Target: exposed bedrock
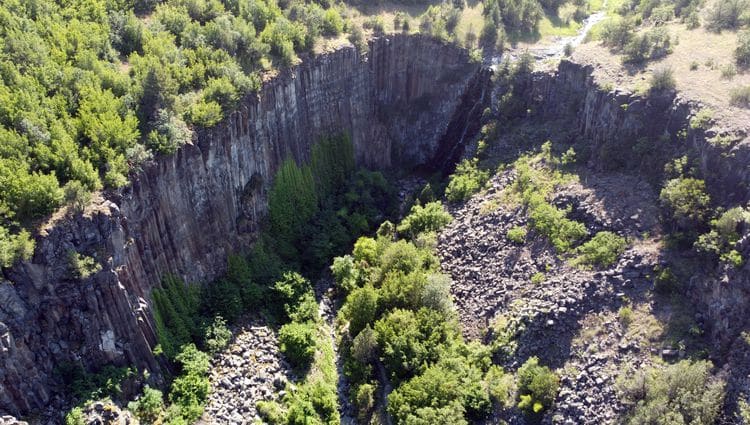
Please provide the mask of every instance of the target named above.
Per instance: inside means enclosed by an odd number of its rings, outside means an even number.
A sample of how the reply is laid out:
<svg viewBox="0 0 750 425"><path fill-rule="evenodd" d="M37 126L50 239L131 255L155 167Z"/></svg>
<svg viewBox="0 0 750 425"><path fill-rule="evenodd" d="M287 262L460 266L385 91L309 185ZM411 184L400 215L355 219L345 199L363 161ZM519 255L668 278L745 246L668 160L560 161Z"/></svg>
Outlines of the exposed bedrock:
<svg viewBox="0 0 750 425"><path fill-rule="evenodd" d="M535 76L532 92L528 96L534 110L546 118L573 117L578 136L590 151L589 167L598 170L627 170L643 177L658 188L663 182L664 163L689 151L698 158L701 177L706 180L706 187L714 203L727 208L747 204L750 199L750 139L747 128L723 128L720 122L710 130L692 129L689 124L691 117L705 106L673 95L644 96L618 90L604 89L595 82L592 76L593 68L563 60L555 73L539 74ZM733 341L750 323L747 309L750 304L750 269L747 262L742 270L706 270L699 276L692 276L685 289L704 317L712 338L721 352L729 348ZM750 258L750 235L746 234L736 248L743 253L744 258ZM711 139L718 135L728 136L734 142L729 145L713 143Z"/></svg>
<svg viewBox="0 0 750 425"><path fill-rule="evenodd" d="M129 187L87 208L84 213L58 220L39 234L33 259L3 272L5 281L0 282L0 412L24 415L55 405L60 399L54 369L63 362L77 362L92 370L104 364L130 364L159 377L161 368L151 351L157 341L150 309L150 291L166 273L175 274L190 282L208 281L223 271L227 255L251 244L267 208L266 195L276 170L286 157L305 162L312 146L322 136L344 132L352 137L357 163L378 169L411 168L437 160L438 152L453 152L445 135L456 117L470 116L478 99L465 93L482 92L490 74L471 62L466 51L422 36L396 36L372 40L369 53L363 57L352 47L317 56L267 82L259 93L245 98L238 109L217 127L199 132L193 144L182 147L175 155L157 159L132 177ZM103 269L83 281L70 273L70 252L95 258Z"/></svg>

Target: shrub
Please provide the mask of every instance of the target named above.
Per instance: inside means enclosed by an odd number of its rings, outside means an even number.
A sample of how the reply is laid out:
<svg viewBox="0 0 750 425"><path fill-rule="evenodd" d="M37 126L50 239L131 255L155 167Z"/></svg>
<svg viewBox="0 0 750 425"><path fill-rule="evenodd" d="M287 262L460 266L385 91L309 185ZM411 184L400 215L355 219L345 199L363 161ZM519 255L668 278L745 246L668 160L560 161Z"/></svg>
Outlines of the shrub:
<svg viewBox="0 0 750 425"><path fill-rule="evenodd" d="M326 35L332 36L339 35L343 31L344 25L343 19L336 9L331 8L327 10L324 15L323 26L323 33Z"/></svg>
<svg viewBox="0 0 750 425"><path fill-rule="evenodd" d="M377 357L378 344L376 339L376 335L372 328L367 324L354 338L352 343L351 352L354 359L363 364L367 364Z"/></svg>
<svg viewBox="0 0 750 425"><path fill-rule="evenodd" d="M740 27L743 23L744 14L750 7L750 2L747 0L720 0L715 3L713 8L709 12L707 18L708 28L714 31L720 31L724 29L735 29Z"/></svg>
<svg viewBox="0 0 750 425"><path fill-rule="evenodd" d="M695 116L690 120L690 125L691 129L696 130L705 130L709 129L713 121L714 113L713 109L707 108L703 108L697 112Z"/></svg>
<svg viewBox="0 0 750 425"><path fill-rule="evenodd" d="M349 294L346 299L346 303L345 315L349 321L349 331L352 336L358 335L366 326L373 323L376 316L378 305L378 292L369 284L361 288L356 289Z"/></svg>
<svg viewBox="0 0 750 425"><path fill-rule="evenodd" d="M216 316L210 325L208 325L204 333L205 348L207 349L209 353L214 354L224 349L229 343L232 337L232 331L227 327L226 322L221 316Z"/></svg>
<svg viewBox="0 0 750 425"><path fill-rule="evenodd" d="M71 250L68 257L69 261L69 271L74 278L81 279L86 279L102 270L102 266L92 257L81 254Z"/></svg>
<svg viewBox="0 0 750 425"><path fill-rule="evenodd" d="M389 273L384 280L380 292L381 296L380 307L386 310L396 308L407 308L416 309L420 307L423 296L424 290L427 284L427 276L422 270L417 270L407 274L402 272L397 272Z"/></svg>
<svg viewBox="0 0 750 425"><path fill-rule="evenodd" d="M191 423L195 421L202 415L204 406L210 392L211 387L209 379L207 375L210 367L210 360L208 355L198 350L193 343L183 346L182 350L175 358L182 366L182 373L174 380L170 389L169 399L174 405L178 406L181 417Z"/></svg>
<svg viewBox="0 0 750 425"><path fill-rule="evenodd" d="M538 415L551 406L557 395L559 384L559 377L547 367L539 365L539 361L537 357L531 357L517 370L519 402L518 407L529 415Z"/></svg>
<svg viewBox="0 0 750 425"><path fill-rule="evenodd" d="M423 232L437 232L447 225L452 219L451 215L446 211L442 204L438 201L427 203L423 208L420 204L415 205L411 208L410 212L397 227L397 232L409 235L413 238Z"/></svg>
<svg viewBox="0 0 750 425"><path fill-rule="evenodd" d="M746 108L750 108L750 86L745 86L732 89L730 96L730 102L732 105Z"/></svg>
<svg viewBox="0 0 750 425"><path fill-rule="evenodd" d="M750 30L746 30L738 34L738 43L734 53L735 60L738 66L745 68L750 67Z"/></svg>
<svg viewBox="0 0 750 425"><path fill-rule="evenodd" d="M224 317L231 321L236 320L243 311L243 306L241 294L239 286L226 279L220 279L220 280L206 284L204 288L202 301L212 314Z"/></svg>
<svg viewBox="0 0 750 425"><path fill-rule="evenodd" d="M154 423L160 416L164 407L163 396L161 391L145 386L142 395L135 401L128 404L128 409L135 414L138 419L143 423L148 424Z"/></svg>
<svg viewBox="0 0 750 425"><path fill-rule="evenodd" d="M508 230L506 235L509 240L516 244L524 244L527 234L527 229L523 226L514 226Z"/></svg>
<svg viewBox="0 0 750 425"><path fill-rule="evenodd" d="M338 286L346 292L350 292L356 288L357 288L358 282L359 271L354 264L354 259L351 255L347 255L340 257L335 257L330 268L332 274Z"/></svg>
<svg viewBox="0 0 750 425"><path fill-rule="evenodd" d="M660 200L662 204L667 210L676 226L680 228L690 228L704 222L710 211L710 198L705 189L705 181L693 178L677 178L669 180L660 193Z"/></svg>
<svg viewBox="0 0 750 425"><path fill-rule="evenodd" d="M66 414L65 419L65 425L86 425L86 420L85 415L80 407L76 407Z"/></svg>
<svg viewBox="0 0 750 425"><path fill-rule="evenodd" d="M555 248L560 253L564 253L570 250L575 243L587 235L585 226L581 223L566 218L567 212L544 201L535 203L530 215L534 229L540 233L548 237Z"/></svg>
<svg viewBox="0 0 750 425"><path fill-rule="evenodd" d="M603 231L596 234L591 240L580 246L577 250L579 256L573 261L577 264L604 267L610 266L616 262L618 257L622 254L627 246L627 243L625 239L611 232Z"/></svg>
<svg viewBox="0 0 750 425"><path fill-rule="evenodd" d="M620 323L624 327L628 327L632 323L633 319L633 311L631 307L627 306L622 306L618 311L618 315Z"/></svg>
<svg viewBox="0 0 750 425"><path fill-rule="evenodd" d="M441 313L447 317L453 312L453 300L450 291L452 283L450 276L444 274L436 273L427 276L427 282L423 289L422 294L421 304L426 307L432 309Z"/></svg>
<svg viewBox="0 0 750 425"><path fill-rule="evenodd" d="M655 292L662 294L669 294L675 291L679 287L679 282L676 276L668 266L663 268L656 268L655 270L656 274L654 284L654 288Z"/></svg>
<svg viewBox="0 0 750 425"><path fill-rule="evenodd" d="M489 176L488 172L479 169L477 163L476 158L472 160L464 160L458 164L454 173L450 176L448 185L445 192L446 198L451 202L459 202L467 200L473 194L479 191L485 184Z"/></svg>
<svg viewBox="0 0 750 425"><path fill-rule="evenodd" d="M309 297L312 296L312 287L310 282L298 273L294 272L285 272L281 280L277 281L274 286L275 291L278 295L281 302L283 304L285 313L290 318L303 307L305 302L309 302Z"/></svg>
<svg viewBox="0 0 750 425"><path fill-rule="evenodd" d="M603 24L600 36L604 45L615 49L622 49L630 42L634 34L634 26L630 20L618 17L614 17Z"/></svg>
<svg viewBox="0 0 750 425"><path fill-rule="evenodd" d="M721 75L721 77L728 80L732 80L737 74L737 70L734 64L730 63L720 67Z"/></svg>
<svg viewBox="0 0 750 425"><path fill-rule="evenodd" d="M363 384L357 387L354 400L360 421L364 422L371 413L375 403L375 386L368 383L367 384Z"/></svg>
<svg viewBox="0 0 750 425"><path fill-rule="evenodd" d="M375 323L375 331L382 356L383 363L395 381L412 376L427 364L436 362L440 355L442 345L457 338L458 331L454 323L448 323L441 314L429 309L423 308L416 312L408 310L396 309Z"/></svg>
<svg viewBox="0 0 750 425"><path fill-rule="evenodd" d="M293 322L283 325L279 332L279 338L280 350L294 367L300 369L304 369L308 367L312 361L316 350L316 327L314 323L301 323Z"/></svg>
<svg viewBox="0 0 750 425"><path fill-rule="evenodd" d="M546 275L542 272L537 272L532 275L530 280L531 280L532 285L538 285L544 282Z"/></svg>
<svg viewBox="0 0 750 425"><path fill-rule="evenodd" d="M29 260L34 252L35 243L28 232L23 230L16 234L11 234L9 230L0 225L0 267L10 267L16 260Z"/></svg>
<svg viewBox="0 0 750 425"><path fill-rule="evenodd" d="M355 24L351 28L348 39L357 49L361 54L365 54L368 49L368 45L365 39L364 34L361 27Z"/></svg>
<svg viewBox="0 0 750 425"><path fill-rule="evenodd" d="M657 59L665 56L671 52L671 37L665 28L661 27L656 27L646 32L636 35L629 41L624 50L624 62L629 63L641 63L645 61Z"/></svg>
<svg viewBox="0 0 750 425"><path fill-rule="evenodd" d="M632 408L626 422L632 424L655 423L653 424L674 423L714 424L721 410L724 396L724 384L721 380L711 377L712 364L708 361L697 361L683 360L678 363L661 368L652 367L632 373L630 371L624 372L618 380L617 387L621 397Z"/></svg>
<svg viewBox="0 0 750 425"><path fill-rule="evenodd" d="M271 425L284 425L287 423L286 418L286 414L280 404L274 401L259 401L256 406L259 416L267 423Z"/></svg>
<svg viewBox="0 0 750 425"><path fill-rule="evenodd" d="M513 396L516 390L513 375L505 372L502 368L496 365L492 365L487 372L485 376L485 382L488 388L489 394L493 400L500 404L504 408L508 408L512 407L513 400Z"/></svg>
<svg viewBox="0 0 750 425"><path fill-rule="evenodd" d="M650 80L650 93L658 93L675 90L676 84L673 71L670 67L665 67L654 70Z"/></svg>

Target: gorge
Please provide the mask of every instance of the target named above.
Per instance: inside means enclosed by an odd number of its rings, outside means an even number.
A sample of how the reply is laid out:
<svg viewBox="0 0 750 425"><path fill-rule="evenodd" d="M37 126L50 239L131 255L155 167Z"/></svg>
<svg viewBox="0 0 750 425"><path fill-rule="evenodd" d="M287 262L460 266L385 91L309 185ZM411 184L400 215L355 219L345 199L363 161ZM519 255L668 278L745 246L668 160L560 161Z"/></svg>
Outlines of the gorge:
<svg viewBox="0 0 750 425"><path fill-rule="evenodd" d="M196 139L171 156L159 157L130 176L130 185L118 192L106 193L82 212L54 219L41 229L33 258L4 271L0 295L0 412L25 416L62 402L54 369L66 362L79 362L91 370L106 364L131 365L159 377L164 367L151 352L157 342L149 295L164 275L174 274L189 282L209 281L224 271L227 255L252 244L267 210L267 195L275 172L289 156L302 164L309 159L311 147L320 137L343 132L351 136L358 165L405 174L417 169L448 170L461 157L463 146L478 133L484 108L492 108L498 97L487 68L471 60L467 51L424 36L395 35L373 39L366 54L349 47L305 59L302 64L266 81L259 92L243 99L239 108L215 128L198 131ZM640 138L658 139L667 134L674 152L690 149L699 152L703 170L714 170L707 179L707 190L719 204L729 207L750 201L747 167L750 157L747 137L731 148L731 155L708 141L716 134L690 129L681 145L677 143L678 132L687 128L698 107L671 95L649 98L599 87L591 76L592 69L563 59L555 73L536 73L524 96L530 114L541 120L567 119L591 150L589 168L606 171L611 165L611 151L616 148L625 152L618 158L625 169L640 173L631 149ZM711 339L726 351L747 323L746 307L750 301L750 274L745 270L718 273L726 282L698 279L691 283L690 295L706 316ZM93 257L102 269L82 281L70 275L69 258L71 252ZM743 237L744 256L750 249L750 238Z"/></svg>

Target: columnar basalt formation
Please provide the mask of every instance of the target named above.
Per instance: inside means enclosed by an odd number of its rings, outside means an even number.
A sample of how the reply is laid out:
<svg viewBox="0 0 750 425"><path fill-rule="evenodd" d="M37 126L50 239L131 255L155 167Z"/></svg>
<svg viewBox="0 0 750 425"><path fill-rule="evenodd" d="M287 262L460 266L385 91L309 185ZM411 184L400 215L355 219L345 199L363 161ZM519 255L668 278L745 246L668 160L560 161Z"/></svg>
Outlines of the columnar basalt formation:
<svg viewBox="0 0 750 425"><path fill-rule="evenodd" d="M673 93L666 93L646 96L619 90L603 89L592 76L593 68L563 60L555 73L540 73L535 76L532 92L528 94L534 110L546 118L572 118L578 134L590 151L589 167L600 170L623 169L636 173L657 187L663 183L664 162L689 152L698 159L699 175L706 180L706 188L715 204L727 208L745 205L750 201L750 138L746 128L709 129L691 128L690 120L703 106ZM713 341L720 352L728 349L734 340L748 325L747 307L750 303L750 269L746 266L739 270L722 267L716 270L707 270L685 282L685 292L697 305ZM744 258L750 258L750 229L744 229L744 236L735 248L741 252ZM711 142L720 132L734 141L729 145ZM643 146L651 149L644 153Z"/></svg>
<svg viewBox="0 0 750 425"><path fill-rule="evenodd" d="M130 186L86 208L85 212L57 220L39 234L33 259L3 272L6 281L0 282L0 412L24 415L54 404L60 399L54 369L65 362L79 363L91 370L108 363L132 365L158 376L161 367L151 351L157 341L150 309L150 292L165 274L175 274L190 282L208 281L222 272L228 255L250 245L268 206L266 196L276 170L287 157L304 162L318 138L344 132L352 137L357 163L378 169L409 168L434 160L450 122L474 109L475 98L464 93L486 83L488 74L461 49L426 37L398 35L371 41L369 54L363 55L350 47L312 58L268 81L259 92L244 99L238 109L215 128L198 132L193 144L184 146L174 155L157 159L132 176ZM103 270L82 281L69 270L71 252L95 258Z"/></svg>

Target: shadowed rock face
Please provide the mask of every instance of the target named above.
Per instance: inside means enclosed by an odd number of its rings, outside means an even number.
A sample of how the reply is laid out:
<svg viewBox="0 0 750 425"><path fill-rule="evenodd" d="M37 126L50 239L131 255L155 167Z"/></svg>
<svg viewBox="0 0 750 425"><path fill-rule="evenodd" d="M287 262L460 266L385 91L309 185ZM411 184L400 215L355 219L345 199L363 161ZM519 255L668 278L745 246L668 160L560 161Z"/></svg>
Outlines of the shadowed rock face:
<svg viewBox="0 0 750 425"><path fill-rule="evenodd" d="M302 163L309 157L311 146L321 137L342 132L351 135L358 164L380 169L417 167L434 160L438 151L450 151L445 135L450 122L474 109L475 98L464 94L487 82L487 74L471 63L465 51L425 37L396 36L374 40L366 57L350 47L313 58L267 82L259 92L244 99L238 109L216 128L200 131L194 143L179 150L175 155L157 159L132 177L129 187L87 208L84 213L55 222L40 234L33 259L4 271L6 281L0 282L0 413L27 414L60 403L53 370L63 362L80 362L91 370L108 363L132 365L158 376L161 368L151 352L157 341L150 309L150 291L166 273L176 274L191 282L211 280L223 271L227 255L251 244L267 208L267 192L277 169L288 156ZM69 256L72 251L95 258L103 270L82 281L71 275Z"/></svg>

